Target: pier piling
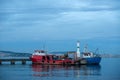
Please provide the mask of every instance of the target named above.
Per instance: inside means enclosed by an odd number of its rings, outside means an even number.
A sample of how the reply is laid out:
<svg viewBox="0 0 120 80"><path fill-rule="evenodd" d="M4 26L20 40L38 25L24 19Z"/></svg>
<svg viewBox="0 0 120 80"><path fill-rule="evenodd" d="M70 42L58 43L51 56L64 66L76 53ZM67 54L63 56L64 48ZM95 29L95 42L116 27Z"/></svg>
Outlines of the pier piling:
<svg viewBox="0 0 120 80"><path fill-rule="evenodd" d="M26 64L26 61L24 60L22 60L22 64Z"/></svg>
<svg viewBox="0 0 120 80"><path fill-rule="evenodd" d="M14 57L16 58L6 58L0 59L0 64L2 64L4 62L10 62L11 66L12 65L16 64L14 63L18 61L19 62L21 62L21 64L26 64L26 61L32 61L28 58L30 57L24 58L20 58L16 57L18 58Z"/></svg>
<svg viewBox="0 0 120 80"><path fill-rule="evenodd" d="M11 60L11 63L12 65L15 64L15 60Z"/></svg>
<svg viewBox="0 0 120 80"><path fill-rule="evenodd" d="M2 62L0 59L0 64L1 66Z"/></svg>

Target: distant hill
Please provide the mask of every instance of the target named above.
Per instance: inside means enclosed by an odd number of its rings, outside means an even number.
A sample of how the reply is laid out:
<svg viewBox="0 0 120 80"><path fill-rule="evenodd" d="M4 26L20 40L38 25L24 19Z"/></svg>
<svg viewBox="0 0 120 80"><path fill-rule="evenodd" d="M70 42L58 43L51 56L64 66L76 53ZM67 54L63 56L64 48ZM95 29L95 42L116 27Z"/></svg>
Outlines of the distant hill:
<svg viewBox="0 0 120 80"><path fill-rule="evenodd" d="M101 54L100 53L101 57L106 58L120 58L120 54L109 54L105 53L107 54Z"/></svg>
<svg viewBox="0 0 120 80"><path fill-rule="evenodd" d="M19 52L5 51L0 51L0 57L29 57L33 54L29 53L23 53ZM101 57L106 58L120 58L120 54L101 54L100 53ZM69 51L65 51L61 52L63 51L60 51L56 52L49 52L52 54L65 54ZM70 51L74 53L76 51Z"/></svg>
<svg viewBox="0 0 120 80"><path fill-rule="evenodd" d="M32 55L33 54L27 53L22 53L18 52L6 51L0 51L0 57L28 57Z"/></svg>

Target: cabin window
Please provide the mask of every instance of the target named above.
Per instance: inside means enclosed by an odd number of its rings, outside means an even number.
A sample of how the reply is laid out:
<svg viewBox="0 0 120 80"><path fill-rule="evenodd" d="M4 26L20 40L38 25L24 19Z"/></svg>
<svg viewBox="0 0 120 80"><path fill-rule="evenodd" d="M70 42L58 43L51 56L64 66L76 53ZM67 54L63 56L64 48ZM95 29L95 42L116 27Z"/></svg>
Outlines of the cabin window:
<svg viewBox="0 0 120 80"><path fill-rule="evenodd" d="M47 56L47 60L50 60L50 58L51 57Z"/></svg>
<svg viewBox="0 0 120 80"><path fill-rule="evenodd" d="M45 60L45 56L43 56L42 59Z"/></svg>
<svg viewBox="0 0 120 80"><path fill-rule="evenodd" d="M44 51L41 51L41 53L44 53Z"/></svg>
<svg viewBox="0 0 120 80"><path fill-rule="evenodd" d="M59 57L57 56L53 56L53 60L59 60Z"/></svg>
<svg viewBox="0 0 120 80"><path fill-rule="evenodd" d="M52 62L55 63L55 61Z"/></svg>

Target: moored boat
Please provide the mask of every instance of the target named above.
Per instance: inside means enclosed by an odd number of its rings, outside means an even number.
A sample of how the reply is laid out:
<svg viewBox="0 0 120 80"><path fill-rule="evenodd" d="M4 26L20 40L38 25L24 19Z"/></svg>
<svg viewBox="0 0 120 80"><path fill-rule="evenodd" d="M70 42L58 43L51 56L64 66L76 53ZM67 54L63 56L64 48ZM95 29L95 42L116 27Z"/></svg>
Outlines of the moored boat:
<svg viewBox="0 0 120 80"><path fill-rule="evenodd" d="M33 54L30 58L31 59L33 64L41 64L54 65L59 65L64 64L62 65L67 64L73 64L73 61L70 59L66 58L65 59L63 55L57 55L45 53L47 52L43 50L35 50L35 52Z"/></svg>
<svg viewBox="0 0 120 80"><path fill-rule="evenodd" d="M99 64L101 60L101 56L98 54L91 52L87 50L87 46L85 46L84 52L82 54L82 58L86 60L87 62L87 64Z"/></svg>
<svg viewBox="0 0 120 80"><path fill-rule="evenodd" d="M43 50L35 50L35 51L30 58L33 64L38 64L53 65L74 65L89 64L99 64L101 60L101 57L93 54L94 53L89 52L85 52L81 54L80 51L80 44L78 40L77 45L77 51L73 53L72 52L73 56L71 59L68 55L70 54L64 55L65 54L58 55L60 54L50 54Z"/></svg>

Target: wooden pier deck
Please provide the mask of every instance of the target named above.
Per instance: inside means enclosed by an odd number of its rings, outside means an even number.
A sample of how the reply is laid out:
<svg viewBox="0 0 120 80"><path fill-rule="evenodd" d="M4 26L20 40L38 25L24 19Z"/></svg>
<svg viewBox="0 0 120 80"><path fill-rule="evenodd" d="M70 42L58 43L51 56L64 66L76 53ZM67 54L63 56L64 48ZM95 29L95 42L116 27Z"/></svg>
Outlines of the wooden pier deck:
<svg viewBox="0 0 120 80"><path fill-rule="evenodd" d="M5 58L0 58L0 64L2 64L2 62L10 62L11 64L15 64L15 62L19 62L18 61L22 63L22 64L26 64L26 61L32 61L28 58L30 57L3 57Z"/></svg>

